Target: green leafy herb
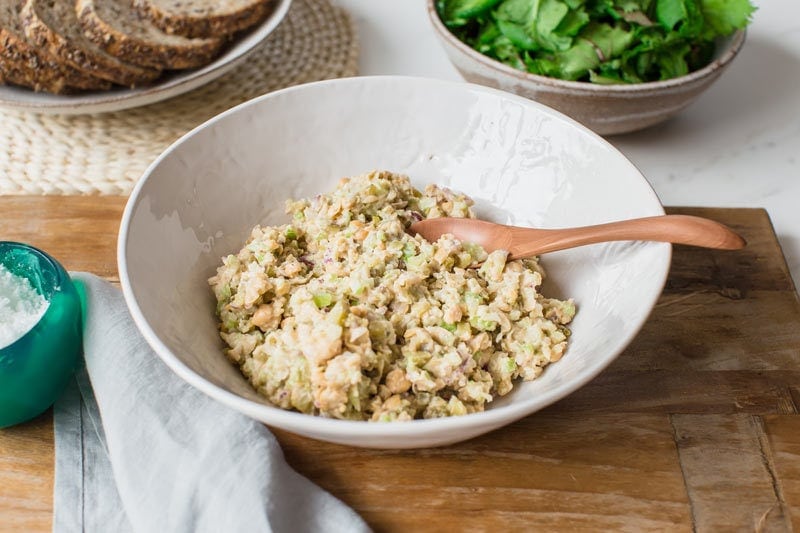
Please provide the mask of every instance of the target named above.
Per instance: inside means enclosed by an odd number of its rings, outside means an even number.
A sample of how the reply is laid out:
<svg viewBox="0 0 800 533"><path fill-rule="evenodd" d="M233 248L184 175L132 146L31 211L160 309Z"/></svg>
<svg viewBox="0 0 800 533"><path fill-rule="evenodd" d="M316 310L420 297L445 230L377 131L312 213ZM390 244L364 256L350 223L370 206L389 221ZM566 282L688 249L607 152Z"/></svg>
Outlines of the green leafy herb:
<svg viewBox="0 0 800 533"><path fill-rule="evenodd" d="M617 83L636 83L673 78L701 68L710 62L717 39L747 26L755 9L749 0L437 0L437 9L442 20L457 37L480 52L517 69L541 75L569 80L608 84Z"/></svg>

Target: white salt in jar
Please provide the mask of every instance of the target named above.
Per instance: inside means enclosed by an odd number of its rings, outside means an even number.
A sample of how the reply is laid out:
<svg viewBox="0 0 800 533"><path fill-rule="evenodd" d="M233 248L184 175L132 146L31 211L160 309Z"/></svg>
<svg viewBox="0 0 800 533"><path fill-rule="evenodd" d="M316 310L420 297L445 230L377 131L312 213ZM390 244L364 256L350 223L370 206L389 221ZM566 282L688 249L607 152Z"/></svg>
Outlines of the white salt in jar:
<svg viewBox="0 0 800 533"><path fill-rule="evenodd" d="M49 306L49 302L33 288L29 280L25 277L16 275L4 265L0 263L0 348L3 348L15 342L36 325Z"/></svg>

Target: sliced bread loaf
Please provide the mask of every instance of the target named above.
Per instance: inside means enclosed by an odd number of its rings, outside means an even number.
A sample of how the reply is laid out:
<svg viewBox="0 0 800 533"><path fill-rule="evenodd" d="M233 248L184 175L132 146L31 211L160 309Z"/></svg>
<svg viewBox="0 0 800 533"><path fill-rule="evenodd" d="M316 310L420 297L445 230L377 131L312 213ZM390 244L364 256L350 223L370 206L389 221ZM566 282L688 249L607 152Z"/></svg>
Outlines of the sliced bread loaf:
<svg viewBox="0 0 800 533"><path fill-rule="evenodd" d="M248 28L263 20L272 8L272 0L132 0L140 12L153 20L155 24L167 33L192 37L219 37L232 34Z"/></svg>
<svg viewBox="0 0 800 533"><path fill-rule="evenodd" d="M209 63L219 52L224 41L218 38L188 38L181 36L168 34L160 29L148 18L141 15L133 5L131 0L76 0L76 11L85 35L96 44L110 54L131 63L162 69L180 69L193 68Z"/></svg>
<svg viewBox="0 0 800 533"><path fill-rule="evenodd" d="M88 75L60 63L53 57L41 50L34 47L26 40L19 17L19 12L25 0L0 0L0 73L4 73L5 81L37 90L58 93L70 92L70 89L103 90L110 88L111 84L107 81Z"/></svg>
<svg viewBox="0 0 800 533"><path fill-rule="evenodd" d="M160 75L160 70L125 62L103 50L85 36L77 17L74 2L70 0L26 0L20 14L23 28L29 41L65 63L83 72L112 82L120 85L133 87L151 82Z"/></svg>

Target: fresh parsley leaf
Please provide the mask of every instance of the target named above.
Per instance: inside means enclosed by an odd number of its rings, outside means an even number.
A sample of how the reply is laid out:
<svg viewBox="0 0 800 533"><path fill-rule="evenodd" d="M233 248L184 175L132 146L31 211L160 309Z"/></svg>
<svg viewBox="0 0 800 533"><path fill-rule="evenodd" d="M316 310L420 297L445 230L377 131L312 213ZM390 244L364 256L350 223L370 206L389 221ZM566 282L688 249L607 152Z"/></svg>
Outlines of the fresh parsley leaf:
<svg viewBox="0 0 800 533"><path fill-rule="evenodd" d="M548 51L565 50L571 46L572 38L560 26L570 11L568 4L561 0L504 0L494 13L501 32L505 35L517 46L523 50L544 50ZM567 24L571 27L574 22L568 19Z"/></svg>
<svg viewBox="0 0 800 533"><path fill-rule="evenodd" d="M584 8L574 8L568 11L554 31L566 36L573 37L577 35L580 31L583 28L589 23L590 19L589 15Z"/></svg>
<svg viewBox="0 0 800 533"><path fill-rule="evenodd" d="M738 29L746 28L756 8L747 0L701 0L701 8L706 24L706 29L705 38L710 40L719 35L727 35Z"/></svg>
<svg viewBox="0 0 800 533"><path fill-rule="evenodd" d="M550 50L565 50L569 48L572 43L572 39L568 35L564 35L559 27L569 12L570 10L566 3L560 0L541 0L535 23L532 26L535 33L537 41L543 49Z"/></svg>
<svg viewBox="0 0 800 533"><path fill-rule="evenodd" d="M656 7L656 17L660 24L667 30L672 30L688 17L687 7L686 6L687 2L683 0L658 0Z"/></svg>
<svg viewBox="0 0 800 533"><path fill-rule="evenodd" d="M660 24L668 31L677 31L681 36L688 37L696 37L701 34L704 26L704 17L699 4L699 0L657 0L656 9L656 17Z"/></svg>
<svg viewBox="0 0 800 533"><path fill-rule="evenodd" d="M522 52L504 35L502 35L495 40L493 52L496 58L514 68L519 70L526 71L526 65Z"/></svg>
<svg viewBox="0 0 800 533"><path fill-rule="evenodd" d="M499 0L457 0L443 1L438 1L439 11L443 16L445 24L459 26L464 24L470 19L478 16L488 11L501 1Z"/></svg>
<svg viewBox="0 0 800 533"><path fill-rule="evenodd" d="M630 31L618 25L600 24L592 23L581 33L581 37L589 41L595 46L597 55L600 61L607 61L621 54L625 49L629 47L633 39L633 32Z"/></svg>

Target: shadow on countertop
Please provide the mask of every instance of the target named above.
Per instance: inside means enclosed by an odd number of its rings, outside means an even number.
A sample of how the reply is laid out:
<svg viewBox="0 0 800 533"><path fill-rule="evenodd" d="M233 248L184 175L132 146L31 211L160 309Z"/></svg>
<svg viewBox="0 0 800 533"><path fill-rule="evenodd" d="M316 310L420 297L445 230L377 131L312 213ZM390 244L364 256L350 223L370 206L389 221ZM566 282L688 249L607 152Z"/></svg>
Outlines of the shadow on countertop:
<svg viewBox="0 0 800 533"><path fill-rule="evenodd" d="M800 58L774 42L748 36L742 49L729 68L705 94L671 120L646 130L615 136L609 138L614 144L618 141L627 148L632 148L659 143L670 143L688 135L693 138L704 135L746 129L758 132L769 122L792 120L796 118L800 103Z"/></svg>

